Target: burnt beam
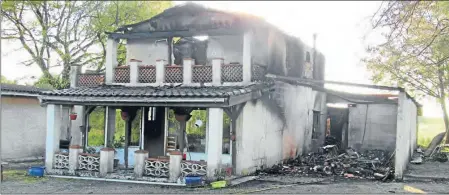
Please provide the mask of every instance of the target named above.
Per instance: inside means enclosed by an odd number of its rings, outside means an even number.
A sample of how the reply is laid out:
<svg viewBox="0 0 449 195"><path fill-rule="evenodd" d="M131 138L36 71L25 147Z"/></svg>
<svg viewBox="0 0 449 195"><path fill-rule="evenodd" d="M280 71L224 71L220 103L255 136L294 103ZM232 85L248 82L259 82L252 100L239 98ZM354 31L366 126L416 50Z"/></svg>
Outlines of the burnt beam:
<svg viewBox="0 0 449 195"><path fill-rule="evenodd" d="M190 30L168 31L164 31L146 32L124 33L108 33L109 37L115 39L129 39L150 38L156 38L179 37L188 37L204 35L216 36L221 35L236 35L240 34L244 32L242 29L209 29L207 30Z"/></svg>

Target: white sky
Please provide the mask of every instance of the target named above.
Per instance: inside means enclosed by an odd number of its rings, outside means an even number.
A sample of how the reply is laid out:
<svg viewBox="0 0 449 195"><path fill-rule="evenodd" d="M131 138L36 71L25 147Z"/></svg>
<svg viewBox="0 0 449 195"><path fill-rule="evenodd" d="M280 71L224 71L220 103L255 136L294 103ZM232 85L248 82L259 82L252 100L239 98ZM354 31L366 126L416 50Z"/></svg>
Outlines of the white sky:
<svg viewBox="0 0 449 195"><path fill-rule="evenodd" d="M369 74L359 60L365 55L364 49L368 44L379 42L380 38L379 34L371 33L369 39L362 39L370 30L370 23L369 18L377 9L381 1L286 1L265 1L261 2L253 1L200 1L195 3L197 3L219 9L245 12L264 17L268 21L286 32L299 38L308 45L312 45L312 37L313 33L317 33L317 49L324 53L326 60L326 72L325 76L326 80L342 81L359 83L372 84L369 79ZM31 67L25 67L17 64L26 59L29 59L27 54L23 51L14 51L14 49L20 48L20 44L2 41L2 74L10 79L18 79L25 76L39 76L41 71L35 66ZM441 116L440 108L430 101L424 101L424 115L429 116ZM174 4L179 4L186 1L179 1Z"/></svg>

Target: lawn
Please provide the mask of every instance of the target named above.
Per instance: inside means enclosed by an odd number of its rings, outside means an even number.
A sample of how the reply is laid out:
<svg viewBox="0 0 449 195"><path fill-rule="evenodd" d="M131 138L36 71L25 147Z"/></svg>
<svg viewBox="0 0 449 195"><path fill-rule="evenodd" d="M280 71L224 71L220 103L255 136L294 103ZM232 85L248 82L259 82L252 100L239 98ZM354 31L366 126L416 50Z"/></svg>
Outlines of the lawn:
<svg viewBox="0 0 449 195"><path fill-rule="evenodd" d="M422 146L423 147L427 147L433 138L433 137L442 132L444 132L444 122L442 118L441 118L440 118L418 117L418 145Z"/></svg>
<svg viewBox="0 0 449 195"><path fill-rule="evenodd" d="M25 170L3 170L3 180L6 181L19 181L27 183L34 183L40 181L45 181L49 179L45 177L32 177L27 175L27 171Z"/></svg>

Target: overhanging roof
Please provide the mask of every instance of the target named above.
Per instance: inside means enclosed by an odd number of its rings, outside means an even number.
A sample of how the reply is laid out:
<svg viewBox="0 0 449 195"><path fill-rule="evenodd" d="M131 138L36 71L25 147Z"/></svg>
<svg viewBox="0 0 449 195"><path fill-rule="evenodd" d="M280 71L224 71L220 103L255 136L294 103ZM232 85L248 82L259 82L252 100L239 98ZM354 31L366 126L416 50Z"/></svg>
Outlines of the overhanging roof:
<svg viewBox="0 0 449 195"><path fill-rule="evenodd" d="M318 91L326 92L328 94L327 101L333 103L357 103L361 104L378 103L397 103L397 100L392 97L388 97L384 95L374 94L360 94L350 93L332 90L316 85L319 84L334 84L338 85L359 87L383 90L397 91L404 92L408 98L412 100L417 107L421 107L421 105L412 97L406 92L404 88L399 87L395 87L376 85L361 84L344 82L330 81L319 80L309 79L303 79L267 74L266 77L296 85L306 86Z"/></svg>
<svg viewBox="0 0 449 195"><path fill-rule="evenodd" d="M19 85L15 84L3 84L2 82L1 87L1 95L4 96L14 96L31 97L35 97L39 96L39 92L46 91L46 89L43 89L32 86Z"/></svg>
<svg viewBox="0 0 449 195"><path fill-rule="evenodd" d="M40 96L41 104L91 105L104 106L142 106L146 105L159 106L205 107L228 107L261 97L263 93L273 90L274 85L271 83L261 83L245 86L232 86L200 87L171 86L155 87L133 87L106 85L95 87L83 87L44 92Z"/></svg>

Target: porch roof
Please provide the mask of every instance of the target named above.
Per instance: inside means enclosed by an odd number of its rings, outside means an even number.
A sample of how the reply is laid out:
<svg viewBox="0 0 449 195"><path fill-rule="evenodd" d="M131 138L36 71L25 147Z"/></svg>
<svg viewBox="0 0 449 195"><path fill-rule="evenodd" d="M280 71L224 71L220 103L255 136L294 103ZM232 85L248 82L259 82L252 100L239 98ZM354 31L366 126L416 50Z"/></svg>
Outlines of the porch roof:
<svg viewBox="0 0 449 195"><path fill-rule="evenodd" d="M106 85L95 87L82 87L51 91L47 91L40 93L40 99L42 104L66 104L70 105L125 106L142 106L146 105L159 106L204 107L228 107L261 97L263 93L273 90L274 85L271 83L260 83L244 86L228 86L206 87L167 86L153 87L149 86L141 87L132 87L112 85Z"/></svg>

